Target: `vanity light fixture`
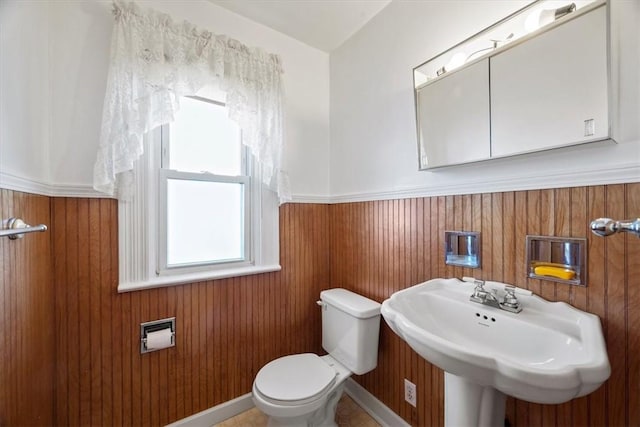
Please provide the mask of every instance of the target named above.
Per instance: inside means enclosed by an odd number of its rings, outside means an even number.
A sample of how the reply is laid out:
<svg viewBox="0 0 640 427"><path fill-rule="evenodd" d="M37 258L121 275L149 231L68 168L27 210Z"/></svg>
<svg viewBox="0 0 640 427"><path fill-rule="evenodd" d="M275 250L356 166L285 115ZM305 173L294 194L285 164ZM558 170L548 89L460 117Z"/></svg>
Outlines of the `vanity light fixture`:
<svg viewBox="0 0 640 427"><path fill-rule="evenodd" d="M517 41L565 16L595 3L605 2L607 0L574 0L570 3L559 0L536 0L518 11L442 53L432 58L414 69L414 86L417 88L433 80L490 54L495 50L500 50L506 45Z"/></svg>

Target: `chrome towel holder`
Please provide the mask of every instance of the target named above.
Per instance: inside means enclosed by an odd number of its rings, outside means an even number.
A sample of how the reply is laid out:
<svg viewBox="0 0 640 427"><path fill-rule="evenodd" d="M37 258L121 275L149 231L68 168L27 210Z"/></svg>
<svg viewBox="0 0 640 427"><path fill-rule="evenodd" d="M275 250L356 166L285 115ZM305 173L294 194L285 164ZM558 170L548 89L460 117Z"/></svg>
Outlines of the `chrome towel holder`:
<svg viewBox="0 0 640 427"><path fill-rule="evenodd" d="M590 222L590 228L593 233L602 237L606 237L619 232L628 232L634 234L640 238L640 218L618 221L608 218L599 218Z"/></svg>
<svg viewBox="0 0 640 427"><path fill-rule="evenodd" d="M4 229L0 229L0 237L9 237L9 239L14 240L21 238L27 233L38 232L43 232L47 230L47 226L43 224L32 226L25 223L22 219L13 217L5 221L3 221Z"/></svg>

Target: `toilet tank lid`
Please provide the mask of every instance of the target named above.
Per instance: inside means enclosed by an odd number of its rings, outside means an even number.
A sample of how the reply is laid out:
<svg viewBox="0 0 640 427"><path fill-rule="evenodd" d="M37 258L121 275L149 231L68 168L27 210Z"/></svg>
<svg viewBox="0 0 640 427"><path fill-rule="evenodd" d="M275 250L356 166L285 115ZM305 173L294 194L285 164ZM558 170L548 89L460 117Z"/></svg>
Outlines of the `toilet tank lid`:
<svg viewBox="0 0 640 427"><path fill-rule="evenodd" d="M380 310L381 304L377 302L348 290L340 288L325 290L321 292L320 297L322 301L335 307L357 318L369 318L380 314Z"/></svg>

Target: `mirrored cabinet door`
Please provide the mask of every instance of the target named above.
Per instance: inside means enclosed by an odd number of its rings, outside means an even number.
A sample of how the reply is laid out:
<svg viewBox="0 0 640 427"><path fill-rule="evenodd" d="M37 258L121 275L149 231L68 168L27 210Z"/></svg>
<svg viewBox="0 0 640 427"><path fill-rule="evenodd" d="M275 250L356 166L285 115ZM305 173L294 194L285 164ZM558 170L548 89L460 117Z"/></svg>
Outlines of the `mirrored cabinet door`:
<svg viewBox="0 0 640 427"><path fill-rule="evenodd" d="M449 74L445 77L429 82L416 90L416 100L420 161L420 168L423 169L488 159L490 155L489 72L489 63L487 58L472 65Z"/></svg>
<svg viewBox="0 0 640 427"><path fill-rule="evenodd" d="M606 7L601 7L490 58L491 116L491 157L499 157L606 139L609 135L607 71Z"/></svg>

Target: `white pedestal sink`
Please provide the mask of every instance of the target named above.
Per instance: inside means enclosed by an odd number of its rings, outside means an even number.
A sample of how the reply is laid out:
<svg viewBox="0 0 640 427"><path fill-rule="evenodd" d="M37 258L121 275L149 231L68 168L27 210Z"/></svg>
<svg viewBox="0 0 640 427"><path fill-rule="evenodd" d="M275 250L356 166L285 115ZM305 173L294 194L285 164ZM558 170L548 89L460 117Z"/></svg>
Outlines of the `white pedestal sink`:
<svg viewBox="0 0 640 427"><path fill-rule="evenodd" d="M469 426L502 426L504 421L506 395L536 403L553 404L565 402L592 392L609 377L610 368L599 318L562 302L549 302L525 290L515 291L523 309L519 314L470 301L469 297L473 294L474 284L454 279L434 279L395 293L382 303L382 315L393 331L406 341L419 355L445 371L445 425L450 427ZM487 290L495 289L499 298L505 283L486 282Z"/></svg>

